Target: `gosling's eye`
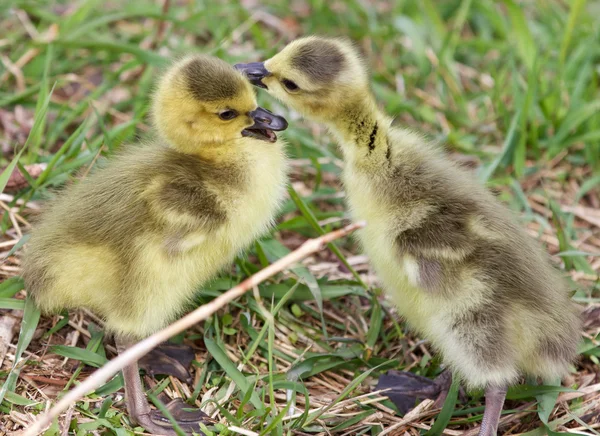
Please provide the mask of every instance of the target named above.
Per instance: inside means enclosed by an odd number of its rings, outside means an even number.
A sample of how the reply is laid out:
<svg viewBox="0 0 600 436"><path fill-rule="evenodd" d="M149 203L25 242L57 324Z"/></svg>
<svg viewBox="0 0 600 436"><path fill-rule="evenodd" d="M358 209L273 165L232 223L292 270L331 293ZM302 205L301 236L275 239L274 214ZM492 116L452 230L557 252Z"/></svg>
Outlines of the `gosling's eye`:
<svg viewBox="0 0 600 436"><path fill-rule="evenodd" d="M299 89L298 85L294 82L290 80L286 79L282 79L281 82L287 90L291 91L295 91Z"/></svg>
<svg viewBox="0 0 600 436"><path fill-rule="evenodd" d="M230 120L235 118L239 115L238 114L235 110L226 110L220 113L219 112L219 117L223 120Z"/></svg>

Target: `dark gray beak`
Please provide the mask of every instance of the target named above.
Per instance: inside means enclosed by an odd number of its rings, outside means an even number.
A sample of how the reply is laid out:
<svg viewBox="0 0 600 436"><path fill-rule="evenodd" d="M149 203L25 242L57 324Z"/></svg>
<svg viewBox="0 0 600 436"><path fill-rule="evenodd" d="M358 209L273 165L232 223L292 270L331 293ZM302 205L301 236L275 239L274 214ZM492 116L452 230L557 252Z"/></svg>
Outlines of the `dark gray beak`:
<svg viewBox="0 0 600 436"><path fill-rule="evenodd" d="M233 66L238 70L245 74L250 82L254 85L262 88L267 89L267 87L262 81L263 78L268 76L271 74L265 67L263 62L255 62L251 63L240 63Z"/></svg>
<svg viewBox="0 0 600 436"><path fill-rule="evenodd" d="M285 118L274 114L267 110L259 106L253 111L248 114L254 120L255 124L250 128L255 129L267 129L275 131L280 131L284 130L289 126Z"/></svg>
<svg viewBox="0 0 600 436"><path fill-rule="evenodd" d="M241 132L242 136L258 139L269 142L276 142L277 137L274 131L280 131L285 130L288 126L286 119L280 116L276 115L261 107L257 107L254 111L251 111L248 115L253 119L254 123L252 126L245 129Z"/></svg>

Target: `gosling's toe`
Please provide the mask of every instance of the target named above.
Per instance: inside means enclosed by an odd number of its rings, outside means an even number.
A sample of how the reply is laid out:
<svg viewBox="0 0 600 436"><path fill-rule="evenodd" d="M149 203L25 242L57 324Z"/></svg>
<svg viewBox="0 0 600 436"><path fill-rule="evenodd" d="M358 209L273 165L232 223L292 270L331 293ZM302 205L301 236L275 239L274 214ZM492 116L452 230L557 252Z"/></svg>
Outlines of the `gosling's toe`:
<svg viewBox="0 0 600 436"><path fill-rule="evenodd" d="M441 396L445 396L449 387L446 376L442 377L446 371L434 380L408 372L396 371L393 370L380 377L377 387L378 390L385 389L389 389L385 394L398 408L401 413L405 414L416 405L418 401L426 398L431 399L435 399Z"/></svg>
<svg viewBox="0 0 600 436"><path fill-rule="evenodd" d="M207 426L214 424L216 421L199 409L188 405L180 399L174 399L165 406L175 421L186 433L190 434L193 432L199 435L203 435L200 424ZM141 423L144 427L150 431L156 432L167 435L176 434L173 428L173 424L170 419L165 416L158 410L153 410L146 417L151 423L151 428Z"/></svg>

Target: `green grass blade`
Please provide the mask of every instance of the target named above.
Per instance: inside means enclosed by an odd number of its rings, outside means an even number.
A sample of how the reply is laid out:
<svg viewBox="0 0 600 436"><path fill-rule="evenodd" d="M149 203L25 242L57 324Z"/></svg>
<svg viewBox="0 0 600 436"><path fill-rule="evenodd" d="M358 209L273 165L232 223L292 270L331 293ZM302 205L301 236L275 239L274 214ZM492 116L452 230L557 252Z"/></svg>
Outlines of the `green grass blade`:
<svg viewBox="0 0 600 436"><path fill-rule="evenodd" d="M323 306L323 300L321 290L317 281L311 272L307 268L300 264L296 264L289 269L294 272L299 278L301 278L308 287L314 297L320 311L322 312ZM270 239L266 240L257 241L271 263L281 258L290 253L290 250L278 241L274 239Z"/></svg>
<svg viewBox="0 0 600 436"><path fill-rule="evenodd" d="M18 299L14 298L1 298L0 296L0 309L4 309L23 310L25 306L25 301L23 300Z"/></svg>
<svg viewBox="0 0 600 436"><path fill-rule="evenodd" d="M536 45L531 34L526 17L521 6L516 4L513 0L504 0L512 25L512 40L516 41L517 51L524 65L530 70L533 68L536 55Z"/></svg>
<svg viewBox="0 0 600 436"><path fill-rule="evenodd" d="M265 324L268 326L267 353L268 375L268 389L270 405L272 411L277 411L277 405L275 396L275 392L273 387L274 379L273 375L277 370L276 364L274 360L275 336L275 327L273 318L268 318Z"/></svg>
<svg viewBox="0 0 600 436"><path fill-rule="evenodd" d="M288 187L288 193L300 211L314 229L319 235L323 235L326 233L319 224L314 214L304 201L298 194L290 184ZM348 262L344 256L334 243L329 243L328 247L348 269L359 283L366 289L368 288L354 269Z"/></svg>
<svg viewBox="0 0 600 436"><path fill-rule="evenodd" d="M30 400L22 396L10 391L9 391L7 392L6 393L5 400L13 404L21 406L28 406L26 407L32 406L36 404L36 401Z"/></svg>
<svg viewBox="0 0 600 436"><path fill-rule="evenodd" d="M559 250L562 252L570 251L572 250L567 233L563 225L562 219L562 214L560 208L552 198L549 203L550 209L552 213L552 221L556 230L557 237L559 242ZM565 268L569 270L573 269L573 260L568 257L564 258Z"/></svg>
<svg viewBox="0 0 600 436"><path fill-rule="evenodd" d="M484 167L479 176L480 180L483 182L487 182L492 175L496 170L504 159L511 151L518 137L517 129L521 116L523 116L520 108L513 116L500 153L491 163Z"/></svg>
<svg viewBox="0 0 600 436"><path fill-rule="evenodd" d="M555 154L563 148L562 145L566 138L570 135L572 131L576 129L591 117L597 114L600 110L600 99L599 98L569 112L561 124L558 130L554 136L550 141L548 147L550 153Z"/></svg>
<svg viewBox="0 0 600 436"><path fill-rule="evenodd" d="M573 36L574 30L578 20L579 16L585 5L586 0L572 0L570 3L570 8L569 15L566 28L563 37L561 45L559 59L560 63L564 65L565 60L568 49Z"/></svg>
<svg viewBox="0 0 600 436"><path fill-rule="evenodd" d="M11 277L0 284L0 297L5 298L9 298L13 296L18 292L24 288L24 283L22 277Z"/></svg>
<svg viewBox="0 0 600 436"><path fill-rule="evenodd" d="M90 32L98 28L118 21L139 18L164 18L164 16L161 12L159 7L150 5L152 6L146 7L144 6L137 10L129 12L128 11L111 13L87 20L83 22L74 29L63 35L66 38L73 40L84 36Z"/></svg>
<svg viewBox="0 0 600 436"><path fill-rule="evenodd" d="M46 332L44 334L41 338L45 339L57 332L68 324L69 320L69 315L68 310L64 309L65 310L62 310L60 314L62 317L55 325Z"/></svg>
<svg viewBox="0 0 600 436"><path fill-rule="evenodd" d="M229 358L224 350L213 340L205 336L204 341L207 350L215 360L223 369L231 379L243 393L246 393L252 386L243 374L238 370L236 366ZM262 402L259 398L256 392L252 392L250 401L255 408L259 410L263 410L264 406Z"/></svg>
<svg viewBox="0 0 600 436"><path fill-rule="evenodd" d="M0 175L0 192L4 192L3 191L22 154L33 140L38 136L43 129L45 122L48 107L54 87L52 90L41 101L41 103L36 111L33 126L23 147L16 156L12 159L10 163Z"/></svg>
<svg viewBox="0 0 600 436"><path fill-rule="evenodd" d="M472 4L472 0L462 0L458 9L451 32L446 35L445 43L441 51L439 56L444 62L446 67L454 73L451 61L454 57L454 53L457 45L460 39L460 34L467 19Z"/></svg>
<svg viewBox="0 0 600 436"><path fill-rule="evenodd" d="M73 12L61 23L60 30L61 36L68 36L71 32L74 27L86 21L87 17L91 15L95 11L102 2L102 0L88 0L79 3L79 7Z"/></svg>
<svg viewBox="0 0 600 436"><path fill-rule="evenodd" d="M423 0L418 4L426 16L431 25L431 29L433 30L432 34L434 41L437 45L438 48L446 38L447 30L444 21L440 15L437 7L433 4L432 0Z"/></svg>
<svg viewBox="0 0 600 436"><path fill-rule="evenodd" d="M519 140L513 155L513 164L516 177L521 178L523 175L525 170L526 150L528 135L527 134L527 124L532 104L535 98L536 88L538 77L536 67L537 63L534 63L534 67L529 70L527 83L527 87L520 112L521 113L519 130L520 130Z"/></svg>
<svg viewBox="0 0 600 436"><path fill-rule="evenodd" d="M263 326L256 339L253 340L249 347L245 357L243 360L244 365L248 363L256 351L256 350L262 342L265 335L269 327L269 323L265 323ZM271 311L271 315L274 319L281 308L294 294L299 285L299 282L296 282L285 294L278 303Z"/></svg>
<svg viewBox="0 0 600 436"><path fill-rule="evenodd" d="M585 181L581 186L575 197L574 203L578 203L585 195L597 186L600 185L600 174L599 174Z"/></svg>
<svg viewBox="0 0 600 436"><path fill-rule="evenodd" d="M376 297L372 298L371 312L371 316L369 324L369 328L366 337L366 344L369 350L373 350L379 338L381 330L383 319L383 312L381 306L378 301Z"/></svg>
<svg viewBox="0 0 600 436"><path fill-rule="evenodd" d="M15 156L14 156L9 165L4 169L0 175L0 192L4 192L3 191L7 184L11 175L15 169L17 163L21 156L24 150L24 148L19 151L19 153Z"/></svg>
<svg viewBox="0 0 600 436"><path fill-rule="evenodd" d="M31 142L28 153L28 162L34 162L39 153L39 150L42 142L46 121L46 112L49 101L47 98L49 94L48 89L49 84L48 79L49 74L54 52L53 45L49 44L46 49L44 69L40 89L36 106L36 119L38 113L43 113L43 116L39 118L39 123L37 127L30 132L30 139L27 140Z"/></svg>
<svg viewBox="0 0 600 436"><path fill-rule="evenodd" d="M56 346L57 354L63 353L69 356L74 356L73 358L80 361L80 363L65 386L62 392L66 392L76 380L83 369L85 363L86 363L92 366L101 366L108 361L101 343L104 336L103 331L96 328L95 324L89 323L88 328L91 334L91 337L85 349L81 349L76 347Z"/></svg>
<svg viewBox="0 0 600 436"><path fill-rule="evenodd" d="M55 167L59 160L72 146L76 146L82 143L85 139L86 131L89 126L87 119L80 125L54 155L44 170L36 180L34 188L39 188L45 182L52 171Z"/></svg>
<svg viewBox="0 0 600 436"><path fill-rule="evenodd" d="M177 435L182 436L186 436L187 433L183 430L179 424L175 419L171 413L166 407L158 398L157 396L148 390L147 395L150 400L161 412L169 421L173 427L173 429Z"/></svg>
<svg viewBox="0 0 600 436"><path fill-rule="evenodd" d="M9 374L5 382L0 390L0 405L8 392L14 392L17 380L22 367L21 357L29 345L32 339L39 321L40 315L40 311L35 305L32 299L28 296L26 299L18 342L15 353L14 361Z"/></svg>
<svg viewBox="0 0 600 436"><path fill-rule="evenodd" d="M457 401L460 384L460 380L458 376L453 376L452 383L449 391L441 411L437 417L433 425L425 435L426 436L436 436L441 435L448 424L451 418Z"/></svg>
<svg viewBox="0 0 600 436"><path fill-rule="evenodd" d="M304 425L307 426L311 423L314 422L321 416L333 407L342 400L362 383L372 372L379 367L374 367L360 374L345 388L343 390L337 398L325 407L310 414L309 415Z"/></svg>
<svg viewBox="0 0 600 436"><path fill-rule="evenodd" d="M549 393L572 392L576 392L575 389L568 388L557 385L556 386L550 385L534 385L524 384L510 387L508 390L506 398L509 400L515 400L530 399Z"/></svg>
<svg viewBox="0 0 600 436"><path fill-rule="evenodd" d="M104 357L100 355L95 352L77 347L62 345L55 345L50 347L50 351L61 356L80 361L90 366L99 367L105 364L108 360Z"/></svg>
<svg viewBox="0 0 600 436"><path fill-rule="evenodd" d="M7 107L25 100L34 95L38 92L41 86L41 83L37 83L25 89L24 91L15 93L16 94L10 94L4 98L0 98L0 107Z"/></svg>
<svg viewBox="0 0 600 436"><path fill-rule="evenodd" d="M93 50L105 50L114 53L129 53L137 57L141 62L160 67L164 66L168 63L168 59L157 53L143 49L138 46L126 43L117 42L106 40L90 40L80 39L74 40L62 39L58 39L53 42L58 46L66 48L83 48Z"/></svg>
<svg viewBox="0 0 600 436"><path fill-rule="evenodd" d="M546 425L548 425L549 418L553 410L555 404L559 395L560 391L556 390L554 391L550 391L539 394L535 397L538 401L538 415L541 421ZM546 385L557 387L560 387L561 381L559 377L558 379L546 381Z"/></svg>

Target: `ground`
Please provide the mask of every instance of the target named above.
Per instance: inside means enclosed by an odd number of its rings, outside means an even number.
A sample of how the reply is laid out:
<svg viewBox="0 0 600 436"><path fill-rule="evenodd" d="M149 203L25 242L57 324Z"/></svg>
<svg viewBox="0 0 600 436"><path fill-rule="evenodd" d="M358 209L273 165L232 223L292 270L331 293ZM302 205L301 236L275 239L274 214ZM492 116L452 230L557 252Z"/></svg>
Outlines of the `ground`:
<svg viewBox="0 0 600 436"><path fill-rule="evenodd" d="M83 175L102 157L150 132L147 109L154 78L170 57L189 52L211 53L233 63L266 59L295 37L312 33L348 36L357 42L372 69L373 89L382 105L400 124L422 131L448 148L449 156L469 166L520 218L533 237L541 241L564 272L585 315L585 332L580 356L564 386L580 390L560 393L555 407L551 390L522 386L511 389L505 409L503 433L544 434L542 419L553 431L596 433L600 404L599 364L600 303L600 111L598 2L460 0L355 1L279 0L262 4L253 0L128 2L81 0L73 2L15 0L0 7L0 145L2 149L0 187L7 183L0 200L4 213L0 240L1 380L7 380L16 355L26 358L18 379L8 385L1 407L0 432L12 433L27 426L52 400L115 354L111 339L102 337L101 320L82 310L22 323L25 293L19 280L20 252L30 223L62 184L72 182L79 169ZM449 403L442 414L427 401L403 418L383 393L374 392L380 374L395 368L434 378L442 369L426 340L412 335L382 294L376 276L350 237L338 243L338 256L327 249L307 259L302 265L278 276L176 339L195 346L194 385L188 386L171 377L159 379L155 391L199 405L219 422L212 430L235 435L234 427L247 429L245 434L415 435L430 428L434 421L449 422L444 434L453 435L480 424L482 410L481 393L466 393ZM307 123L260 92L259 103L287 116L292 126L285 132L293 165L290 193L275 230L197 298L198 306L317 234L337 228L348 220L339 176L342 160L331 139L321 127ZM120 395L120 378L76 404L56 422L48 434L125 433L132 430ZM258 392L260 408L238 386ZM8 177L17 161L23 177ZM28 335L32 342L22 351Z"/></svg>

